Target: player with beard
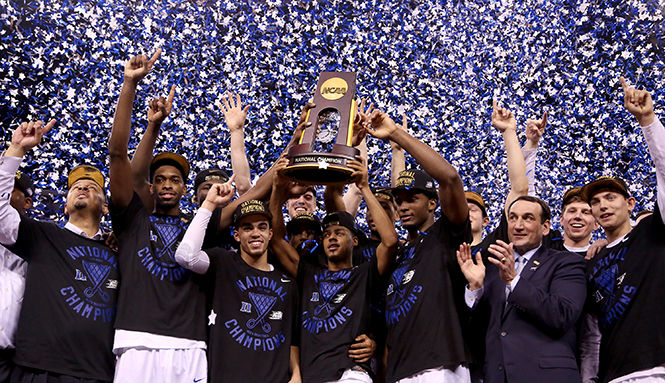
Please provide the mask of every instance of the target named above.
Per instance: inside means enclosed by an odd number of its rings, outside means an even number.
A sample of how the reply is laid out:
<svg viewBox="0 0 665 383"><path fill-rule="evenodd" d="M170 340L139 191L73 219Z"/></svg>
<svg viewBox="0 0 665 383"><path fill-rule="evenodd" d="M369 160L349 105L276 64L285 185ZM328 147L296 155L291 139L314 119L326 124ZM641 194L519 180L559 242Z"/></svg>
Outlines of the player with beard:
<svg viewBox="0 0 665 383"><path fill-rule="evenodd" d="M148 188L154 211L145 205L146 196L140 197L143 185L137 185L127 153L130 133L132 107L138 83L150 70L161 53L161 48L149 59L143 55L135 56L125 64L123 85L118 102L109 144L111 204L113 229L118 241L121 272L123 276L113 349L118 358L115 375L115 382L190 381L207 377L205 314L205 296L195 275L177 264L174 255L178 243L184 234L188 221L181 215L179 203L186 190L185 182L189 172L189 165L183 157L174 153L163 153L154 157L149 166L151 184ZM160 101L149 109L149 123L163 120L168 113L174 91L172 87L167 103Z"/></svg>
<svg viewBox="0 0 665 383"><path fill-rule="evenodd" d="M465 282L455 259L455 249L463 242L471 239L468 211L462 182L456 170L433 149L401 129L384 112L374 111L370 117L372 128L368 128L370 134L378 138L392 140L410 154L425 171L415 170L403 170L392 193L395 197L402 226L408 231L408 242L400 249L397 264L393 269L386 292L386 320L388 328L386 382L439 381L468 382L470 378L467 365L470 359L462 336L463 329L460 310L467 310L459 298L463 293ZM441 202L442 217L435 221L434 214L439 198ZM438 191L434 183L435 178L439 183Z"/></svg>
<svg viewBox="0 0 665 383"><path fill-rule="evenodd" d="M371 332L371 303L374 289L381 289L380 276L388 271L396 253L398 242L394 227L369 188L366 162L363 158L362 162L350 161L346 164L354 170L353 177L375 219L377 229L382 239L374 259L356 266L352 264L353 249L358 243L353 217L347 212L341 211L328 214L323 221L323 248L328 261L325 268L319 262L300 257L297 251L284 240L285 231L281 208L287 196L285 192L287 181L279 173L279 169L287 164L286 160L278 163L278 174L275 178L270 206L273 219L274 235L271 242L271 246L287 272L298 279L301 289L301 322L300 335L301 369L304 382L349 382L354 381L371 382L371 368L369 363L376 345L368 336Z"/></svg>
<svg viewBox="0 0 665 383"><path fill-rule="evenodd" d="M613 382L665 382L665 354L662 349L665 342L665 305L662 300L665 293L665 223L665 188L665 129L655 114L652 98L648 91L634 89L621 78L625 108L635 117L641 128L656 170L656 203L653 215L647 217L634 227L630 225L630 215L636 203L624 181L619 178L606 176L598 178L583 187L582 194L591 206L592 214L605 232L609 244L591 260L586 272L589 283L587 306L592 323L596 323L596 334L592 331L586 336L582 356L582 374L584 381Z"/></svg>
<svg viewBox="0 0 665 383"><path fill-rule="evenodd" d="M0 318L0 382L8 382L13 368L12 357L15 349L14 338L21 306L25 284L25 277L27 269L27 263L15 254L0 245L0 309L4 313ZM34 189L31 178L22 171L17 171L15 176L13 189L10 196L10 204L20 215L24 215L26 211L31 208Z"/></svg>
<svg viewBox="0 0 665 383"><path fill-rule="evenodd" d="M40 121L22 124L14 133L9 147L0 159L0 243L27 262L27 272L22 306L15 338L16 352L13 360L16 365L12 373L11 382L110 382L113 378L114 357L111 351L119 274L116 254L105 244L100 227L101 218L107 211L104 190L104 178L97 168L87 165L78 166L69 173L65 210L68 219L64 228L49 222L37 221L22 215L9 204L16 172L25 154L40 143L43 135L51 129L55 120L45 125Z"/></svg>

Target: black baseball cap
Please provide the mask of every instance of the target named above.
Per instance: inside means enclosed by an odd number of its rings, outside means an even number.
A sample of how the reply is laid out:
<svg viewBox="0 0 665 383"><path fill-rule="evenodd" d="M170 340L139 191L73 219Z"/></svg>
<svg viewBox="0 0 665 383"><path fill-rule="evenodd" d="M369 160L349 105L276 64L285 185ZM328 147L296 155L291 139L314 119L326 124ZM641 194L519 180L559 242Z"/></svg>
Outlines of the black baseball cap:
<svg viewBox="0 0 665 383"><path fill-rule="evenodd" d="M22 191L25 195L31 197L34 193L34 187L32 179L26 174L19 170L15 174L15 182L14 186L18 189Z"/></svg>
<svg viewBox="0 0 665 383"><path fill-rule="evenodd" d="M264 202L257 200L248 200L243 202L238 206L237 206L233 216L233 222L237 225L240 220L245 217L251 215L256 215L254 214L265 216L270 223L272 216Z"/></svg>
<svg viewBox="0 0 665 383"><path fill-rule="evenodd" d="M286 224L286 228L287 234L291 234L295 233L297 229L304 227L313 229L317 234L321 234L321 223L319 219L315 214L306 212L297 214Z"/></svg>
<svg viewBox="0 0 665 383"><path fill-rule="evenodd" d="M617 192L621 194L626 198L630 197L627 184L621 178L612 176L602 176L587 184L582 188L581 192L582 196L585 201L590 202L590 199L599 191L604 189L608 189Z"/></svg>
<svg viewBox="0 0 665 383"><path fill-rule="evenodd" d="M207 169L199 172L196 176L194 182L194 190L196 191L202 183L212 180L219 180L222 182L227 182L229 178L228 174L223 170L215 168L210 168L212 169Z"/></svg>
<svg viewBox="0 0 665 383"><path fill-rule="evenodd" d="M358 236L358 231L355 225L355 220L353 216L349 213L345 211L338 211L336 212L330 213L325 216L322 222L322 227L324 230L328 227L333 225L337 225L345 227L351 231L353 235Z"/></svg>
<svg viewBox="0 0 665 383"><path fill-rule="evenodd" d="M190 170L190 166L187 160L181 155L176 153L168 152L164 152L154 156L151 162L150 167L150 175L151 179L158 168L162 166L168 165L176 167L181 173L184 181L186 180L189 174Z"/></svg>
<svg viewBox="0 0 665 383"><path fill-rule="evenodd" d="M373 188L373 193L377 200L384 200L388 201L393 204L395 204L395 200L390 187L382 186L374 189Z"/></svg>
<svg viewBox="0 0 665 383"><path fill-rule="evenodd" d="M393 194L397 191L401 190L423 192L431 198L438 198L438 195L434 179L424 171L416 169L408 169L400 172L395 186L392 190Z"/></svg>

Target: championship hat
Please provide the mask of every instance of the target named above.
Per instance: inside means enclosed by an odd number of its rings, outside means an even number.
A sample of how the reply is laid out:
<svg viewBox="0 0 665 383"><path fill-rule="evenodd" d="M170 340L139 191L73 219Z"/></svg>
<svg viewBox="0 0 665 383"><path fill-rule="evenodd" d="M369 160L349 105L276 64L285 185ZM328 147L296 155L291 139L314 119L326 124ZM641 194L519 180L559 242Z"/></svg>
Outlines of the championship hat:
<svg viewBox="0 0 665 383"><path fill-rule="evenodd" d="M243 218L247 216L256 214L261 215L267 218L270 223L272 216L264 202L257 200L248 200L243 202L238 206L237 206L233 216L233 222L237 225L239 221Z"/></svg>
<svg viewBox="0 0 665 383"><path fill-rule="evenodd" d="M162 166L166 165L170 165L176 167L181 173L184 181L188 176L190 171L190 167L188 162L183 156L176 153L168 152L164 152L154 156L151 162L150 167L150 177L152 178L156 169Z"/></svg>
<svg viewBox="0 0 665 383"><path fill-rule="evenodd" d="M389 187L378 187L373 190L374 197L375 196L379 201L383 200L387 201L393 204L395 204L395 200L391 190Z"/></svg>
<svg viewBox="0 0 665 383"><path fill-rule="evenodd" d="M32 196L34 192L34 187L32 179L26 174L19 170L15 174L15 182L14 186L23 192L27 196Z"/></svg>
<svg viewBox="0 0 665 383"><path fill-rule="evenodd" d="M336 212L330 213L325 216L322 222L322 226L324 230L328 227L333 225L337 225L345 227L351 231L354 235L358 236L358 231L355 225L355 220L353 216L349 213L345 211L338 211Z"/></svg>
<svg viewBox="0 0 665 383"><path fill-rule="evenodd" d="M465 196L467 201L472 203L480 207L483 214L483 216L487 216L486 206L484 201L482 197L479 193L472 191L465 191Z"/></svg>
<svg viewBox="0 0 665 383"><path fill-rule="evenodd" d="M103 190L105 186L105 180L101 172L96 167L89 165L79 165L71 170L68 176L68 189L72 187L75 182L81 179L89 179L93 181L99 185Z"/></svg>
<svg viewBox="0 0 665 383"><path fill-rule="evenodd" d="M583 197L582 192L582 187L576 186L578 187L575 187L571 188L564 193L562 200L562 208L569 204L569 203L573 202L573 199L578 198L582 199L585 203L587 200Z"/></svg>
<svg viewBox="0 0 665 383"><path fill-rule="evenodd" d="M310 228L314 230L317 234L321 234L321 223L319 219L315 214L306 212L297 214L286 224L286 228L287 234L292 234L296 232L299 228Z"/></svg>
<svg viewBox="0 0 665 383"><path fill-rule="evenodd" d="M424 193L431 198L438 198L437 190L435 184L434 179L422 170L414 169L401 171L396 182L396 186L392 189L393 193L400 190L413 191L419 191Z"/></svg>
<svg viewBox="0 0 665 383"><path fill-rule="evenodd" d="M202 183L212 180L218 180L222 182L227 182L229 178L228 174L224 171L216 168L210 168L212 169L207 169L199 172L196 176L194 182L194 190L196 191Z"/></svg>
<svg viewBox="0 0 665 383"><path fill-rule="evenodd" d="M630 196L627 184L620 178L612 176L602 176L587 184L582 188L581 192L582 196L585 201L590 202L590 199L599 191L604 189L608 189L619 193L628 199Z"/></svg>

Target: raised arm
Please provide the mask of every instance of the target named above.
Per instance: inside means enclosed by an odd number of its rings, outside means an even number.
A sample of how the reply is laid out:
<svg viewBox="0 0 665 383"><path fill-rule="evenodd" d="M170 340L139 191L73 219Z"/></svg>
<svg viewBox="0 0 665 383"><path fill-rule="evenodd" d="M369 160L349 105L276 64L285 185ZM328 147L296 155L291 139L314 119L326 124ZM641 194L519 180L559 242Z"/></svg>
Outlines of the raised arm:
<svg viewBox="0 0 665 383"><path fill-rule="evenodd" d="M348 166L355 170L353 174L355 179L355 183L366 202L368 210L372 215L378 233L381 240L376 252L377 258L377 267L380 275L384 275L391 267L395 260L399 243L395 228L393 223L372 192L369 185L368 177L367 160L359 156L359 161L348 161Z"/></svg>
<svg viewBox="0 0 665 383"><path fill-rule="evenodd" d="M510 184L510 190L506 198L505 209L507 217L508 214L507 208L518 196L528 195L528 180L526 174L526 167L516 132L516 121L512 112L499 106L494 100L492 118L492 124L502 135L504 142L507 158L507 165Z"/></svg>
<svg viewBox="0 0 665 383"><path fill-rule="evenodd" d="M245 149L244 132L244 126L246 119L249 105L246 105L243 109L240 94L233 95L229 92L227 97L222 97L222 105L218 105L225 117L225 121L230 133L230 151L232 166L232 170L236 177L236 188L239 196L245 194L251 187L250 176L250 169Z"/></svg>
<svg viewBox="0 0 665 383"><path fill-rule="evenodd" d="M274 170L277 164L289 150L289 147L297 142L305 128L312 124L306 121L307 112L316 105L312 103L309 103L305 105L301 114L299 123L295 130L291 140L277 162L270 168L258 179L256 184L247 192L229 204L229 208L222 211L220 221L219 230L222 230L230 226L234 209L242 202L253 199L260 200L264 200L270 198L270 194L273 183Z"/></svg>
<svg viewBox="0 0 665 383"><path fill-rule="evenodd" d="M412 136L407 132L398 128L392 119L386 113L376 110L371 115L372 128L367 128L371 135L380 139L388 139L398 144L415 159L422 168L439 183L439 194L442 210L451 223L459 225L465 222L468 218L468 209L462 181L456 169L432 148Z"/></svg>
<svg viewBox="0 0 665 383"><path fill-rule="evenodd" d="M149 58L144 55L135 56L126 63L124 70L124 80L116 108L111 134L109 139L110 175L110 189L112 202L118 208L123 208L129 205L133 194L133 179L131 166L128 154L128 148L131 126L131 119L132 109L138 82L150 71L161 52L161 47Z"/></svg>
<svg viewBox="0 0 665 383"><path fill-rule="evenodd" d="M208 254L202 248L206 229L214 208L222 208L228 204L234 194L233 180L233 176L225 183L212 185L204 202L195 215L175 253L176 262L185 268L199 274L205 274L209 268L210 260Z"/></svg>
<svg viewBox="0 0 665 383"><path fill-rule="evenodd" d="M55 120L51 120L48 124L44 125L43 121L29 122L24 122L14 131L10 145L0 160L0 244L7 245L11 245L15 243L18 237L20 218L18 211L11 206L11 196L14 185L15 175L25 154L40 143L43 137L55 124Z"/></svg>
<svg viewBox="0 0 665 383"><path fill-rule="evenodd" d="M638 90L627 84L625 79L621 76L620 80L624 91L624 103L625 107L637 120L641 127L652 159L656 169L657 191L656 195L662 220L665 222L665 129L660 121L655 115L654 110L653 101L649 92L645 90Z"/></svg>
<svg viewBox="0 0 665 383"><path fill-rule="evenodd" d="M526 174L529 185L528 195L535 196L535 169L539 142L545 130L547 123L547 112L543 112L543 117L539 120L527 119L525 132L527 138L525 144L522 148L522 152L526 165Z"/></svg>
<svg viewBox="0 0 665 383"><path fill-rule="evenodd" d="M132 174L134 182L134 189L141 199L144 205L148 211L153 211L154 207L154 200L150 192L150 167L156 142L162 123L172 110L175 91L175 84L171 88L167 98L162 97L151 101L148 108L148 125L143 136L138 145L135 153L131 160Z"/></svg>
<svg viewBox="0 0 665 383"><path fill-rule="evenodd" d="M304 131L307 127L311 125L311 122L308 122L307 119L309 111L317 105L312 102L308 102L303 108L300 115L298 123L294 131L290 141L287 145L283 153L283 154L287 153L290 148L298 143Z"/></svg>
<svg viewBox="0 0 665 383"><path fill-rule="evenodd" d="M269 207L272 218L272 223L273 235L270 242L271 249L284 269L292 276L296 278L300 258L296 249L286 241L286 229L284 221L282 208L288 196L288 180L280 174L280 170L284 169L288 164L288 159L282 158L274 165L275 169L273 179L273 184Z"/></svg>
<svg viewBox="0 0 665 383"><path fill-rule="evenodd" d="M357 148L360 152L360 156L367 159L367 144L366 139L367 133L366 126L369 125L369 115L375 106L371 104L366 108L366 100L363 98L360 103L354 120L353 136L352 141L353 146ZM352 183L343 197L343 205L341 209L333 210L336 211L343 210L348 212L355 217L362 199L362 195L360 191L354 183ZM329 210L328 212L333 212Z"/></svg>
<svg viewBox="0 0 665 383"><path fill-rule="evenodd" d="M391 153L392 154L391 161L391 187L395 187L400 173L406 169L405 162L405 158L404 151L401 146L397 144L393 141L390 141ZM407 132L407 127L408 121L406 113L402 113L402 125L398 127Z"/></svg>

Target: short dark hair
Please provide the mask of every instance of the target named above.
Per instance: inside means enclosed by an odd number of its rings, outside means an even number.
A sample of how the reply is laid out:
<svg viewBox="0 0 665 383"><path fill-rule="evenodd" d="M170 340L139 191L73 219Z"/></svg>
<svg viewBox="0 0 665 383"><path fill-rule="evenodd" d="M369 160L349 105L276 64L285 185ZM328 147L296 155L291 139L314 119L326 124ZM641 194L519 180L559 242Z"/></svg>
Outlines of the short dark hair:
<svg viewBox="0 0 665 383"><path fill-rule="evenodd" d="M522 200L540 205L541 209L541 224L551 219L551 211L549 207L546 202L539 198L532 196L526 195L522 195L524 196L520 196L510 203L508 209L508 213L515 203Z"/></svg>
<svg viewBox="0 0 665 383"><path fill-rule="evenodd" d="M580 202L584 203L588 205L588 202L580 195L575 195L565 200L562 205L562 212L565 211L566 207L572 203L576 202Z"/></svg>

